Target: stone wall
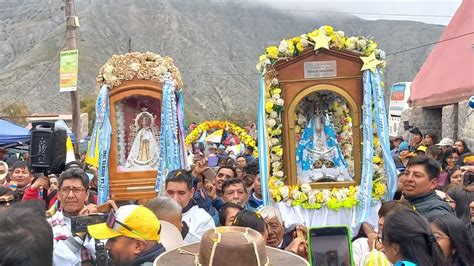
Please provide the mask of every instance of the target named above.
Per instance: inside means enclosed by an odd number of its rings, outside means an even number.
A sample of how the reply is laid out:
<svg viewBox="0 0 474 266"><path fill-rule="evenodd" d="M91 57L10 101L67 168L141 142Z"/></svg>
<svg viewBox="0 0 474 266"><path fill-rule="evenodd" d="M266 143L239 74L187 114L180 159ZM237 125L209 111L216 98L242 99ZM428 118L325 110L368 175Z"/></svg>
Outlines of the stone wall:
<svg viewBox="0 0 474 266"><path fill-rule="evenodd" d="M458 126L457 139L461 139L465 141L473 151L474 145L474 109L471 109L468 105L468 100L464 100L458 104Z"/></svg>
<svg viewBox="0 0 474 266"><path fill-rule="evenodd" d="M423 133L430 131L439 132L439 137L441 136L442 130L442 109L438 108L434 109L420 108L413 107L403 111L401 117L401 121L399 127L399 135L404 137L404 139L408 139L409 135L409 131L404 131L403 121L409 121L410 126L419 128Z"/></svg>
<svg viewBox="0 0 474 266"><path fill-rule="evenodd" d="M471 109L468 105L468 100L465 100L456 104L448 105L441 108L427 109L429 108L417 108L413 107L403 111L401 117L401 121L399 127L399 135L404 137L404 139L408 139L409 133L403 130L403 121L410 121L410 126L417 127L424 133L428 131L434 131L439 133L438 138L448 137L454 140L461 139L465 141L472 150L474 149L474 109Z"/></svg>
<svg viewBox="0 0 474 266"><path fill-rule="evenodd" d="M451 105L443 106L442 109L442 137L447 137L454 140L457 138L458 132L458 104L453 104Z"/></svg>

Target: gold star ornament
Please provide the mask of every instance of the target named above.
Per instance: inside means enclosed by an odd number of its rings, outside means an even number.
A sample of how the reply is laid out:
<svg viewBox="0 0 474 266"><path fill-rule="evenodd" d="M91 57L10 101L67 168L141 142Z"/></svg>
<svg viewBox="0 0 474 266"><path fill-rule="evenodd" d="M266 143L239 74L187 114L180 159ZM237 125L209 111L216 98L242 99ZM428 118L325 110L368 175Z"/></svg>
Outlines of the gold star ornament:
<svg viewBox="0 0 474 266"><path fill-rule="evenodd" d="M329 49L329 42L330 42L332 38L324 34L320 33L319 34L319 35L313 38L315 42L314 49L315 50L317 50L321 48Z"/></svg>
<svg viewBox="0 0 474 266"><path fill-rule="evenodd" d="M364 63L361 69L361 71L363 71L368 69L370 70L374 73L376 69L377 65L378 65L384 62L379 60L378 60L375 55L375 52L373 52L367 57L360 57L361 59Z"/></svg>

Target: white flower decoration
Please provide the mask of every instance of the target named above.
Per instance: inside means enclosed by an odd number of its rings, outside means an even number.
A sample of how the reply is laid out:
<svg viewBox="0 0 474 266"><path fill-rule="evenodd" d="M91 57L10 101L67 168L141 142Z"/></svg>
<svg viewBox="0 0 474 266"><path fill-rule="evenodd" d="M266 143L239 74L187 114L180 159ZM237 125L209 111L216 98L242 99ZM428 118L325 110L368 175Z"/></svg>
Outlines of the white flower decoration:
<svg viewBox="0 0 474 266"><path fill-rule="evenodd" d="M279 52L284 53L286 52L288 48L288 44L286 40L282 40L279 45L278 50L279 48Z"/></svg>
<svg viewBox="0 0 474 266"><path fill-rule="evenodd" d="M361 39L357 41L357 47L360 49L362 49L366 47L367 45L367 41L363 39Z"/></svg>
<svg viewBox="0 0 474 266"><path fill-rule="evenodd" d="M302 184L301 187L302 192L307 193L309 193L312 189L310 185L306 183L304 184Z"/></svg>
<svg viewBox="0 0 474 266"><path fill-rule="evenodd" d="M299 125L304 125L307 121L306 117L300 113L299 115L298 113L298 121L297 121Z"/></svg>
<svg viewBox="0 0 474 266"><path fill-rule="evenodd" d="M308 197L308 201L310 205L311 203L311 205L316 203L316 196L314 194L310 194Z"/></svg>
<svg viewBox="0 0 474 266"><path fill-rule="evenodd" d="M274 173L275 176L279 178L282 178L284 175L283 171L276 171L278 172Z"/></svg>
<svg viewBox="0 0 474 266"><path fill-rule="evenodd" d="M279 187L278 190L280 194L281 194L284 199L287 199L289 195L289 187L287 186L281 186L283 187Z"/></svg>
<svg viewBox="0 0 474 266"><path fill-rule="evenodd" d="M292 197L294 200L298 200L300 196L301 192L299 191L295 191L292 196Z"/></svg>
<svg viewBox="0 0 474 266"><path fill-rule="evenodd" d="M337 36L341 38L345 36L345 35L344 31L338 30L340 31L336 31Z"/></svg>
<svg viewBox="0 0 474 266"><path fill-rule="evenodd" d="M281 99L276 100L276 105L283 106L284 104L284 100L280 98Z"/></svg>
<svg viewBox="0 0 474 266"><path fill-rule="evenodd" d="M274 111L272 111L269 116L272 118L277 118L278 117L278 113Z"/></svg>
<svg viewBox="0 0 474 266"><path fill-rule="evenodd" d="M268 119L267 122L267 126L272 127L276 125L276 120L274 119Z"/></svg>

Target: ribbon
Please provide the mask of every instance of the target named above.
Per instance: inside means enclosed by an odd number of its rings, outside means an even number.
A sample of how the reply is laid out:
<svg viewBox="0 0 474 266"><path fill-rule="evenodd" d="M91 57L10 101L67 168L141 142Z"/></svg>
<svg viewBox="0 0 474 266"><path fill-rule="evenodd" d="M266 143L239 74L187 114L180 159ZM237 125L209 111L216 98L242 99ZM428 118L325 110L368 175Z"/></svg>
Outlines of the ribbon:
<svg viewBox="0 0 474 266"><path fill-rule="evenodd" d="M181 162L179 134L179 127L178 123L176 97L174 90L174 82L170 76L168 75L163 82L163 96L161 116L160 148L157 177L155 189L158 193L161 191L163 182L170 171L181 168Z"/></svg>
<svg viewBox="0 0 474 266"><path fill-rule="evenodd" d="M363 147L362 162L362 169L361 180L359 188L359 202L357 216L357 223L360 224L364 222L371 205L372 184L373 170L373 145L372 138L373 140L372 111L372 86L370 76L370 69L363 72L363 96L362 117L363 135L362 143Z"/></svg>
<svg viewBox="0 0 474 266"><path fill-rule="evenodd" d="M187 158L187 156L185 144L185 134L186 136L185 127L184 102L183 99L182 92L181 88L177 92L178 104L177 108L178 126L178 132L179 132L178 136L179 140L178 139L180 155L181 167L182 169L189 170L190 168L189 162Z"/></svg>
<svg viewBox="0 0 474 266"><path fill-rule="evenodd" d="M99 92L96 104L96 119L93 132L92 140L97 140L99 143L91 143L91 147L97 147L99 152L98 163L98 204L104 204L107 200L109 196L109 173L108 171L109 167L108 163L112 129L109 118L109 93L107 85L104 84L101 88Z"/></svg>
<svg viewBox="0 0 474 266"><path fill-rule="evenodd" d="M265 84L263 76L260 81L260 92L258 106L258 119L257 123L258 131L258 151L259 157L258 157L260 168L260 179L262 190L262 198L264 206L269 206L270 202L268 184L269 168L270 162L269 164L268 146L267 142L268 138L266 125L265 122L266 113L265 108Z"/></svg>
<svg viewBox="0 0 474 266"><path fill-rule="evenodd" d="M372 72L369 73L371 81L373 95L375 108L375 119L377 126L377 135L379 139L381 145L384 162L384 167L386 176L387 192L385 196L385 200L392 200L395 193L397 189L397 172L394 161L393 161L390 150L389 137L389 128L387 122L387 115L385 106L383 90L382 90L380 73L378 69L377 69L374 75Z"/></svg>

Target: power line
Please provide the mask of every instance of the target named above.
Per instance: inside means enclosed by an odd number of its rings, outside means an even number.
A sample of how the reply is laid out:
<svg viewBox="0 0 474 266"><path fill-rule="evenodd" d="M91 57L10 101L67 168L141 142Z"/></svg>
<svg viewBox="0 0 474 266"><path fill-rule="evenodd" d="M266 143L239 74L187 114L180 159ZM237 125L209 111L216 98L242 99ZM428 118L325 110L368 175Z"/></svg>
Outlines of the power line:
<svg viewBox="0 0 474 266"><path fill-rule="evenodd" d="M412 17L422 17L445 18L449 18L453 16L447 15L440 15L432 14L434 15L413 14L391 13L381 13L359 12L328 11L310 10L288 9L280 9L271 7L266 10L285 11L311 13L343 14L348 15L366 15L389 16ZM159 12L159 14L168 13L172 14L175 12L166 12L162 9L145 8L124 6L108 4L104 4L92 3L91 5L101 6L106 7L113 7L125 9L130 10L139 10L151 12ZM226 17L231 17L236 18L240 20L250 19L255 20L267 20L279 22L289 22L297 24L310 24L313 22L303 22L300 20L281 20L270 18L241 17L237 16L225 16ZM190 12L175 10L175 11L183 14L187 14L196 15L196 12ZM223 16L214 14L208 14L209 15L213 15L217 17L223 17ZM356 25L358 26L362 26L373 27L368 25ZM350 25L355 26L354 23Z"/></svg>
<svg viewBox="0 0 474 266"><path fill-rule="evenodd" d="M198 75L220 76L225 76L242 75L250 75L254 76L257 75L261 75L257 73L212 73L194 72L181 72L181 74L185 74L187 75L191 74Z"/></svg>
<svg viewBox="0 0 474 266"><path fill-rule="evenodd" d="M17 9L22 8L26 8L34 6L43 5L50 5L47 3L42 3L40 4L36 4L24 6L15 7L6 9L0 10L0 12L3 12Z"/></svg>
<svg viewBox="0 0 474 266"><path fill-rule="evenodd" d="M470 32L468 33L462 34L460 35L445 39L434 42L421 45L398 51L386 54L386 56L390 56L410 51L414 50L428 46L433 45L444 42L459 38L473 34L474 34L474 32ZM203 75L219 75L223 76L242 75L258 75L260 74L246 73L210 73L190 72L181 72L186 74ZM254 62L254 63L257 61L243 61L239 62L235 62L237 63ZM202 65L199 67L207 66L209 65ZM211 65L219 65L217 64L208 64ZM231 63L226 63L229 64L233 64Z"/></svg>
<svg viewBox="0 0 474 266"><path fill-rule="evenodd" d="M28 90L22 91L16 98L15 96L15 101L18 101L20 97L22 97L36 88L36 87L43 79L54 64L57 58L59 57L60 53L59 51L54 58L51 61L48 67L47 68L34 83ZM60 51L64 48L66 43L66 39L65 39L60 49Z"/></svg>
<svg viewBox="0 0 474 266"><path fill-rule="evenodd" d="M356 12L334 11L328 11L314 10L310 10L304 9L306 10L294 9L288 9L270 8L273 10L288 11L292 12L313 13L323 13L336 14L357 15L368 15L387 16L391 16L412 17L423 17L444 18L449 18L453 16L448 15L426 14L414 14L392 13L385 13L363 12Z"/></svg>
<svg viewBox="0 0 474 266"><path fill-rule="evenodd" d="M386 56L389 56L398 54L410 51L428 46L433 45L444 42L459 38L469 35L474 34L474 32L470 32L468 33L467 33L449 38L430 43L417 46L403 50L391 53L386 54Z"/></svg>

